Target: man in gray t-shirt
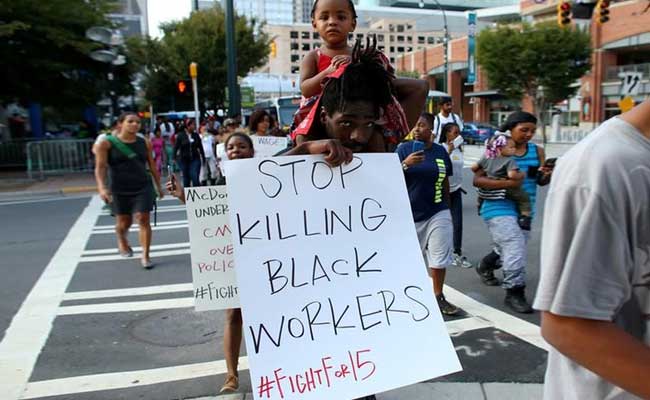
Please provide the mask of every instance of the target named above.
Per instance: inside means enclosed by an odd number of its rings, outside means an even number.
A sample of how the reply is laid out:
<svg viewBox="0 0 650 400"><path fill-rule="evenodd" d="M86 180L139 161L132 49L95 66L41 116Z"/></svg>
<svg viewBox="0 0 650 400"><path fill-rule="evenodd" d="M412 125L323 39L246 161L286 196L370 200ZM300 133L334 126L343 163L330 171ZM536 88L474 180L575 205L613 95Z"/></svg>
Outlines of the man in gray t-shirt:
<svg viewBox="0 0 650 400"><path fill-rule="evenodd" d="M542 335L553 346L549 352L544 392L546 400L622 399L650 398L650 99L619 118L609 120L563 156L555 169L550 189L546 200L541 255L541 276L534 307L542 312Z"/></svg>

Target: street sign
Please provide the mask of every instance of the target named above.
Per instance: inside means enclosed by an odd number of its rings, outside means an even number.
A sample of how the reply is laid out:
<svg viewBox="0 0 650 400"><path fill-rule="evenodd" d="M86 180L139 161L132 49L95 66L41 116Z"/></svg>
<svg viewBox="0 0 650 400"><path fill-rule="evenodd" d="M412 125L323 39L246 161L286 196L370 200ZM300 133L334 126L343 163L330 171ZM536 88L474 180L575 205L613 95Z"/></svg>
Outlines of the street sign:
<svg viewBox="0 0 650 400"><path fill-rule="evenodd" d="M476 24L476 13L469 13L468 16L468 69L467 84L474 84L476 79L476 71L475 48Z"/></svg>
<svg viewBox="0 0 650 400"><path fill-rule="evenodd" d="M621 99L618 103L619 108L622 112L626 112L630 110L635 107L635 102L632 97L628 95Z"/></svg>
<svg viewBox="0 0 650 400"><path fill-rule="evenodd" d="M254 88L252 87L240 87L241 105L244 108L250 108L254 107L255 103L255 97Z"/></svg>
<svg viewBox="0 0 650 400"><path fill-rule="evenodd" d="M621 94L623 96L634 96L638 95L643 75L641 72L628 71L626 72L621 72L619 75L622 81Z"/></svg>

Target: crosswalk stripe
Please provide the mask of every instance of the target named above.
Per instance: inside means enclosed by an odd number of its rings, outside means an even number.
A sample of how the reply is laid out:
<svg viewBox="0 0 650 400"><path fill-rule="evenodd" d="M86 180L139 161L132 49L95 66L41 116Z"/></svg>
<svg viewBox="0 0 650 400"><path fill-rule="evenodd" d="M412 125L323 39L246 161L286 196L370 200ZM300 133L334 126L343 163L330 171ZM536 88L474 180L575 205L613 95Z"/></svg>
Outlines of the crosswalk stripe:
<svg viewBox="0 0 650 400"><path fill-rule="evenodd" d="M139 287L120 289L115 289L88 291L66 292L63 296L63 300L80 300L106 298L135 296L156 294L180 292L193 290L193 283L182 283L180 284L161 285L157 286Z"/></svg>
<svg viewBox="0 0 650 400"><path fill-rule="evenodd" d="M133 257L129 258L125 258L118 254L108 255L86 256L80 258L79 263L97 262L106 261L126 261L136 259L142 254L135 251ZM150 252L150 256L155 263L155 258L171 256L190 254L190 248L188 248L173 250L169 250L154 252ZM188 264L189 266L189 259Z"/></svg>
<svg viewBox="0 0 650 400"><path fill-rule="evenodd" d="M150 245L150 251L162 250L180 248L188 248L191 244L188 242L180 242L176 243L155 245ZM102 255L109 254L119 254L119 250L116 248L111 248L107 249L101 249L85 250L82 254L82 256ZM137 245L136 247L132 247L133 251L141 253L143 248Z"/></svg>
<svg viewBox="0 0 650 400"><path fill-rule="evenodd" d="M106 303L83 305L67 306L59 307L58 312L59 316L69 315L90 314L113 313L152 310L170 309L194 307L194 297L185 297L179 298L146 301L124 302Z"/></svg>
<svg viewBox="0 0 650 400"><path fill-rule="evenodd" d="M176 225L156 226L152 225L151 227L152 231L159 231L166 230L179 229L183 228L184 229L188 228L188 223L182 223ZM115 233L114 229L109 229L93 230L91 234L113 234ZM139 228L136 224L130 228L129 232L139 232Z"/></svg>

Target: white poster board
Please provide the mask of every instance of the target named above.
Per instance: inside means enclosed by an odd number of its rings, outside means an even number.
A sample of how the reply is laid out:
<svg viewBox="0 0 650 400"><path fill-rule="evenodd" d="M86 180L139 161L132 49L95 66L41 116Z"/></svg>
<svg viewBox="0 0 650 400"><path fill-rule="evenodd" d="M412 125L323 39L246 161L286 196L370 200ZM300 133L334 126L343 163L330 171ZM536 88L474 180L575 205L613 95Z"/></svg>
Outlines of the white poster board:
<svg viewBox="0 0 650 400"><path fill-rule="evenodd" d="M416 235L401 166L396 154L364 154L356 156L350 164L331 169L320 156L294 156L229 161L227 172L231 223L246 344L255 399L351 399L423 381L460 370L460 365L436 303Z"/></svg>
<svg viewBox="0 0 650 400"><path fill-rule="evenodd" d="M239 300L238 289L236 281L231 232L229 224L228 197L226 186L210 186L185 188L186 206L190 240L192 277L194 287L195 307L196 311L216 310L239 307Z"/></svg>
<svg viewBox="0 0 650 400"><path fill-rule="evenodd" d="M289 139L286 137L262 136L252 135L251 138L253 142L253 146L255 153L255 157L270 157L287 148L289 144Z"/></svg>

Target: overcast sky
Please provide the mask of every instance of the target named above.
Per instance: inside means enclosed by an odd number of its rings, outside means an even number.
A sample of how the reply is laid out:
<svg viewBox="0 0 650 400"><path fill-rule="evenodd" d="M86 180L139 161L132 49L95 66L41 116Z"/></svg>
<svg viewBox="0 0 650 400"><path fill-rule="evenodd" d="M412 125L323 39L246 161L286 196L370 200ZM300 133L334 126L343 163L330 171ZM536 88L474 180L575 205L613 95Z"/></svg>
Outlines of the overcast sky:
<svg viewBox="0 0 650 400"><path fill-rule="evenodd" d="M192 4L191 0L148 0L148 19L149 33L151 37L161 38L162 32L158 29L159 23L182 19L190 15Z"/></svg>

